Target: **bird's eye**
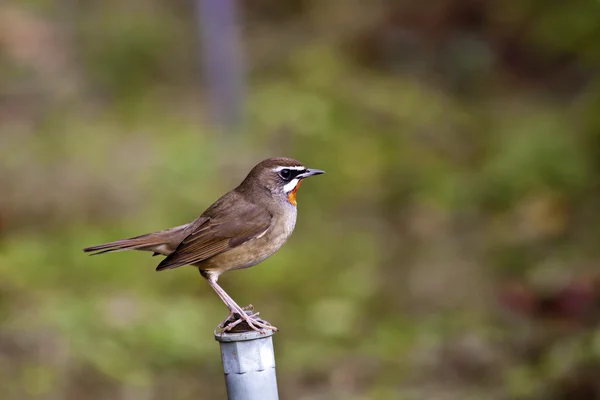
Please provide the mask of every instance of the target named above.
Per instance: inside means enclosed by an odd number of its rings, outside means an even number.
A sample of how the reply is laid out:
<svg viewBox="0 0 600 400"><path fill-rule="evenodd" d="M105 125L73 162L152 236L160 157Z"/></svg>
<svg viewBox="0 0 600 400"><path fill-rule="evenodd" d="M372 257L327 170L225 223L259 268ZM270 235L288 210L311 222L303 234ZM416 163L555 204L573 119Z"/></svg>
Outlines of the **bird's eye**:
<svg viewBox="0 0 600 400"><path fill-rule="evenodd" d="M288 169L282 169L279 173L280 177L285 180L289 180L291 177L291 171Z"/></svg>

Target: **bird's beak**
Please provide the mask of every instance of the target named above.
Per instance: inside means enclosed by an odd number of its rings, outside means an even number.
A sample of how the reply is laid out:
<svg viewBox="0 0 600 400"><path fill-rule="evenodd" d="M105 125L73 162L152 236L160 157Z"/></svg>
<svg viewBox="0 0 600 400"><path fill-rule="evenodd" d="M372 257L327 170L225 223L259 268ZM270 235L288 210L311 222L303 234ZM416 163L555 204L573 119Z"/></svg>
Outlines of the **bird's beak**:
<svg viewBox="0 0 600 400"><path fill-rule="evenodd" d="M301 179L316 175L323 174L325 173L325 171L316 169L307 169L306 171L301 174L300 174L296 177L303 178Z"/></svg>

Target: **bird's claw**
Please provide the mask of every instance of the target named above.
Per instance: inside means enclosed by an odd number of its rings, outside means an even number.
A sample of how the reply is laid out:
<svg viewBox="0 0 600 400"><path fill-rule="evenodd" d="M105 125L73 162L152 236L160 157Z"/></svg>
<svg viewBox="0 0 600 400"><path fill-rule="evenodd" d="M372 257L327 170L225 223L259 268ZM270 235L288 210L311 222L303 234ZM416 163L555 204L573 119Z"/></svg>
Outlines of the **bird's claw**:
<svg viewBox="0 0 600 400"><path fill-rule="evenodd" d="M261 314L258 312L249 314L245 312L241 314L232 310L227 319L217 326L222 329L222 333L231 331L235 327L244 322L250 329L258 332L264 334L269 330L277 332L278 328L265 321L257 317ZM253 306L250 305L242 309L245 310L253 311Z"/></svg>

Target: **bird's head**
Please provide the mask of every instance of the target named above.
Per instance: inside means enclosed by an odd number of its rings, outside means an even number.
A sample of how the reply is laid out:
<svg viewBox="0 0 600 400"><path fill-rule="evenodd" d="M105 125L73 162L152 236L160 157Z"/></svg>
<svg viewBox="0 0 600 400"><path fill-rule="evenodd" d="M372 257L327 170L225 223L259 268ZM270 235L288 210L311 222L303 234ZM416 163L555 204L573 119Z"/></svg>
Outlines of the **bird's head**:
<svg viewBox="0 0 600 400"><path fill-rule="evenodd" d="M258 186L261 189L267 189L273 197L284 199L291 204L296 206L296 193L302 181L308 177L325 173L325 171L308 168L298 161L290 158L279 157L266 159L255 166L250 172L241 185L241 187L249 188Z"/></svg>

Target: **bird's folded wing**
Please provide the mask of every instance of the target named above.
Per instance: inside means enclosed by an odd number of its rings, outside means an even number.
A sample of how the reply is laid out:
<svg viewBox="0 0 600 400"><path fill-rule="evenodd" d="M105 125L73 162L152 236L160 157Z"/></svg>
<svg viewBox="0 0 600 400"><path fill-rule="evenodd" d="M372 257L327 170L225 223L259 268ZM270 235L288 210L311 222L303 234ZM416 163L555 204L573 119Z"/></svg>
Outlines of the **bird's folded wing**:
<svg viewBox="0 0 600 400"><path fill-rule="evenodd" d="M271 214L259 207L254 206L250 207L242 207L243 211L220 213L215 217L205 216L208 220L196 227L181 243L176 249L158 265L157 270L171 269L181 266L195 264L238 246L264 233L271 225Z"/></svg>

